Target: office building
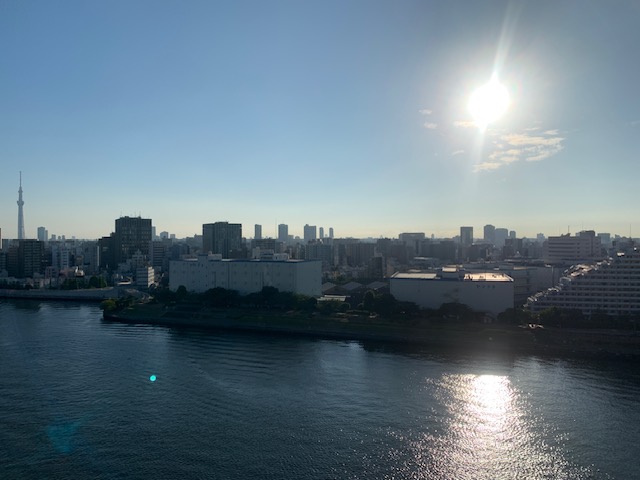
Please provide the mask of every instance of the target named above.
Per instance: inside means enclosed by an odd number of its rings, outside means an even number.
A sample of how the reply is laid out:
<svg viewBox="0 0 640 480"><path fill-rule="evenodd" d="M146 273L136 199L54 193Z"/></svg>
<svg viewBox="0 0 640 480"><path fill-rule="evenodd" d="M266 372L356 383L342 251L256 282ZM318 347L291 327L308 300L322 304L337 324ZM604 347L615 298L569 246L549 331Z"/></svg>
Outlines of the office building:
<svg viewBox="0 0 640 480"><path fill-rule="evenodd" d="M202 237L203 253L221 254L224 259L238 257L242 249L242 225L233 223L223 222L216 222L211 224L203 224L203 235Z"/></svg>
<svg viewBox="0 0 640 480"><path fill-rule="evenodd" d="M324 238L324 227L319 227L319 238L322 239Z"/></svg>
<svg viewBox="0 0 640 480"><path fill-rule="evenodd" d="M262 239L262 225L256 224L254 226L254 239Z"/></svg>
<svg viewBox="0 0 640 480"><path fill-rule="evenodd" d="M329 238L334 238L334 231L333 227L330 227L329 230Z"/></svg>

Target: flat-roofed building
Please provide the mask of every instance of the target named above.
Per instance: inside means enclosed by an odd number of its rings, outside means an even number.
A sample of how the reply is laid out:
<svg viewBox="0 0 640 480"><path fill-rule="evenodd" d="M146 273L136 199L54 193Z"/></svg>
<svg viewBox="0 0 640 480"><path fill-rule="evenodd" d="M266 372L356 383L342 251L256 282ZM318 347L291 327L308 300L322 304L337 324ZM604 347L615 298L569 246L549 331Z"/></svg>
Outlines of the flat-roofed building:
<svg viewBox="0 0 640 480"><path fill-rule="evenodd" d="M438 309L442 304L454 302L464 304L476 311L483 312L496 316L505 310L513 307L514 291L514 284L513 279L504 273L494 272L469 272L453 268L444 268L432 273L395 273L390 280L390 292L397 300L413 302L422 308Z"/></svg>
<svg viewBox="0 0 640 480"><path fill-rule="evenodd" d="M199 293L218 287L237 291L242 295L261 291L264 286L276 287L278 290L317 297L321 295L321 281L322 277L320 261L289 260L287 254L273 255L273 260L224 260L218 255L201 255L196 258L170 262L170 289L175 290L182 285L189 291Z"/></svg>

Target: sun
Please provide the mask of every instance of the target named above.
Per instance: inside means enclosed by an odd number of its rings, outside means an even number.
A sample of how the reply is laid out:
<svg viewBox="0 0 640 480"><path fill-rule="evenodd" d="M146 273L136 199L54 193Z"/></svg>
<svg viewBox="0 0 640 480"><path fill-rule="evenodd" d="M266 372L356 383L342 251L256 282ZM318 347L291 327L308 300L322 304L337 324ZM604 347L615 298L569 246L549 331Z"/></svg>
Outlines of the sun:
<svg viewBox="0 0 640 480"><path fill-rule="evenodd" d="M488 83L476 89L469 98L468 109L477 125L483 128L499 119L506 111L510 103L510 97L507 88L494 76Z"/></svg>

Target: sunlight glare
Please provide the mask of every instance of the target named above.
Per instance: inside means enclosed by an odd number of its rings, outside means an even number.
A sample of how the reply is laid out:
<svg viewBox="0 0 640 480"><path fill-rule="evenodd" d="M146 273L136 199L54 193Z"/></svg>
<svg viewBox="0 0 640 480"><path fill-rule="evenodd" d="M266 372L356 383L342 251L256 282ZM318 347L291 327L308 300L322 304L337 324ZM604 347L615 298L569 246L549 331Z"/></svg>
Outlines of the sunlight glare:
<svg viewBox="0 0 640 480"><path fill-rule="evenodd" d="M506 87L494 76L488 83L476 89L470 97L468 104L468 109L472 116L475 122L479 127L484 128L489 124L499 119L506 111L510 102L510 97Z"/></svg>

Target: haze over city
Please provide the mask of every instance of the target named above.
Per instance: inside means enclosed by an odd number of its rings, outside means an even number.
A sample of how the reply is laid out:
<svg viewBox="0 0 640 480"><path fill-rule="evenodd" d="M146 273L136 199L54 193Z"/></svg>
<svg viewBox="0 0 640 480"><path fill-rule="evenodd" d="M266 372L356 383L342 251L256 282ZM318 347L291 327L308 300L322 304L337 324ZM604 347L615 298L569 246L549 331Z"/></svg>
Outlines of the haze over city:
<svg viewBox="0 0 640 480"><path fill-rule="evenodd" d="M640 132L640 98L635 94L640 77L637 58L639 5L635 2L408 2L213 2L52 2L0 2L0 60L5 75L0 76L0 226L3 238L17 238L17 189L22 170L26 237L35 238L38 225L66 237L95 238L110 234L114 219L127 214L152 218L156 227L183 237L201 233L202 224L221 220L242 223L247 237L255 224L263 224L263 236L276 236L277 223L290 224L290 233L301 236L304 223L334 228L337 236L395 236L400 232L419 231L444 237L458 235L460 225L482 226L489 223L515 230L519 236L554 235L586 229L639 237L636 184L639 173L637 139ZM471 93L494 78L509 92L504 112L485 126L469 111Z"/></svg>

